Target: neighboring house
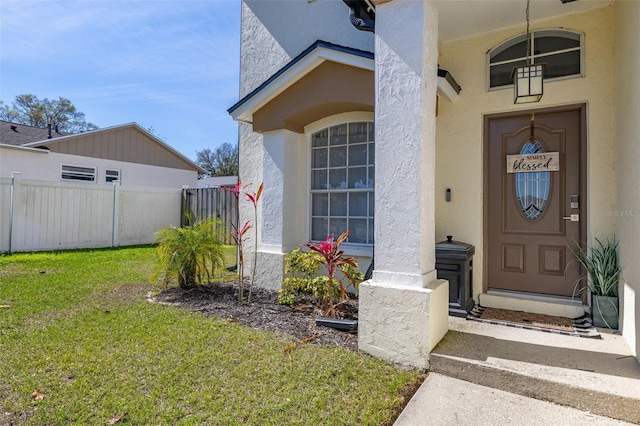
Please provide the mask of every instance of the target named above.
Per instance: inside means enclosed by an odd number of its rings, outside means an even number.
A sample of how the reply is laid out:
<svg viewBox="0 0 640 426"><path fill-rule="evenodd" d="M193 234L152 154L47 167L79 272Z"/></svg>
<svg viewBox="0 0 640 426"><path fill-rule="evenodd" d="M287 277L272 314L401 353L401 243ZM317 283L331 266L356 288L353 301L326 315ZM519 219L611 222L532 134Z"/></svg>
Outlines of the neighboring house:
<svg viewBox="0 0 640 426"><path fill-rule="evenodd" d="M211 188L230 187L234 187L238 182L238 176L215 176L213 177L207 177L199 179L197 185L198 188Z"/></svg>
<svg viewBox="0 0 640 426"><path fill-rule="evenodd" d="M531 50L534 63L547 63L543 98L537 103L515 104L511 70L527 61L526 0L472 1L391 0L295 1L242 0L240 98L228 111L239 124L240 177L243 183L263 183L257 284L273 288L281 284L284 254L303 243L348 229L353 233L343 249L365 262L375 253L374 277L360 287L359 349L397 362L428 366L429 352L447 330L447 284L436 279L434 244L449 235L474 245L473 298L482 305L570 316L590 309L571 297L577 271L569 249L575 242L617 236L624 275L620 291L621 333L640 360L640 208L640 96L638 27L640 2L619 0L531 1ZM558 170L532 173L507 173L506 155L557 152ZM248 206L241 204L243 220L252 218ZM535 136L530 144L532 117Z"/></svg>
<svg viewBox="0 0 640 426"><path fill-rule="evenodd" d="M62 134L53 129L43 129L0 121L0 252L28 251L129 245L151 243L159 229L181 223L183 187L196 187L198 174L205 171L165 143L134 123L75 134Z"/></svg>
<svg viewBox="0 0 640 426"><path fill-rule="evenodd" d="M14 172L20 172L20 178L53 181L72 181L96 184L110 183L116 180L122 185L135 186L169 188L195 187L197 183L197 174L206 172L189 159L158 138L135 123L116 126L75 134L63 134L54 129L44 129L2 121L0 121L0 177L8 177Z"/></svg>

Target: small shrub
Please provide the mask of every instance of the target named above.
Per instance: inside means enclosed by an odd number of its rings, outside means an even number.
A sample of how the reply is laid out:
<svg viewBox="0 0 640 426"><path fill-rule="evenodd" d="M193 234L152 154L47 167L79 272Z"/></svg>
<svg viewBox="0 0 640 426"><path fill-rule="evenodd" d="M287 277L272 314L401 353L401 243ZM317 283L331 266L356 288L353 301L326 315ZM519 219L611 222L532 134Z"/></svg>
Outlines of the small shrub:
<svg viewBox="0 0 640 426"><path fill-rule="evenodd" d="M320 270L319 255L313 252L304 252L297 248L285 256L285 267L284 271L285 275L281 288L279 291L278 300L280 304L291 306L294 305L298 298L303 295L314 295L313 286L312 282Z"/></svg>
<svg viewBox="0 0 640 426"><path fill-rule="evenodd" d="M156 268L152 276L152 280L160 282L165 286L177 279L178 285L183 288L190 288L199 283L211 281L217 270L224 267L223 246L223 240L219 221L209 218L193 222L184 227L170 226L159 231L156 236L155 241L158 245L156 252L158 257Z"/></svg>
<svg viewBox="0 0 640 426"><path fill-rule="evenodd" d="M345 277L357 288L359 281L354 280L356 277L354 273L358 266L357 262L352 258L344 255L343 251L339 249L340 245L349 237L350 233L347 229L336 240L333 235L328 235L325 240L318 243L308 243L307 247L321 256L317 262L327 270L327 279L325 283L325 292L322 301L326 309L325 314L336 318L336 313L335 309L341 303L334 303L335 298L347 299L347 291L341 279L335 276L336 272L342 270ZM338 289L339 296L336 296L336 285ZM344 273L346 267L347 273Z"/></svg>
<svg viewBox="0 0 640 426"><path fill-rule="evenodd" d="M317 245L308 244L312 251L304 252L297 248L285 257L285 276L278 297L279 303L291 306L302 296L314 296L325 311L325 315L336 316L335 309L341 302L335 303L333 302L348 299L348 292L343 282L345 279L357 289L358 284L364 280L364 274L357 272L358 263L353 259L344 256L342 251L337 250L340 244L348 234L344 234L334 243L331 236L324 242ZM322 266L329 274L317 276ZM320 248L323 243L326 250L322 252L314 249L314 247Z"/></svg>

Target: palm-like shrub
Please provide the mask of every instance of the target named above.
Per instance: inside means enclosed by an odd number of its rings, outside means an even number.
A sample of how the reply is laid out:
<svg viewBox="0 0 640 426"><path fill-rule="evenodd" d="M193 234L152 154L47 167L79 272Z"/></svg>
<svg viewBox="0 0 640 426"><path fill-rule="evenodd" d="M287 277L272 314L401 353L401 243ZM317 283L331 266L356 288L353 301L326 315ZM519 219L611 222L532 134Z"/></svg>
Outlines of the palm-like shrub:
<svg viewBox="0 0 640 426"><path fill-rule="evenodd" d="M223 241L220 222L211 218L193 222L185 227L170 226L159 231L156 236L158 262L152 278L166 286L176 280L179 286L183 288L190 288L199 283L212 281L216 271L224 266L223 249L222 245Z"/></svg>

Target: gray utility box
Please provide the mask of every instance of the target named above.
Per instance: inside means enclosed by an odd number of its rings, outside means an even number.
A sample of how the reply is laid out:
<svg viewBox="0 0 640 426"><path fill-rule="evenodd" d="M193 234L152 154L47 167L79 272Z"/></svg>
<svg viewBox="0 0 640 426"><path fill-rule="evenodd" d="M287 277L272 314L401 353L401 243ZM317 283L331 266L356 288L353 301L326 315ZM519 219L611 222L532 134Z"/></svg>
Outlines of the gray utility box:
<svg viewBox="0 0 640 426"><path fill-rule="evenodd" d="M447 236L447 241L443 241L436 244L436 261L437 277L440 279L445 279L449 281L449 315L455 316L466 317L469 312L474 306L474 301L472 295L472 280L473 256L475 252L475 247L469 244L452 240L452 236Z"/></svg>

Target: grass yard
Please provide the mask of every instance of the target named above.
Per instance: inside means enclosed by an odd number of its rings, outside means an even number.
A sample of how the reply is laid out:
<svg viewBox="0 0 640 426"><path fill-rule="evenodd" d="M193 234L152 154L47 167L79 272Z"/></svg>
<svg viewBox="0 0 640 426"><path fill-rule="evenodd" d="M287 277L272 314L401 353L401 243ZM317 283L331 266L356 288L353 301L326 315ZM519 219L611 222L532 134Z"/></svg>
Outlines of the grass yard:
<svg viewBox="0 0 640 426"><path fill-rule="evenodd" d="M419 371L402 369L369 356L333 347L301 344L288 354L283 351L293 340L243 326L223 319L207 318L198 313L146 302L146 292L159 290L148 282L154 263L154 247L131 248L0 255L0 424L121 424L302 425L381 425L393 418L394 409L403 404L403 390L414 386L420 379Z"/></svg>

